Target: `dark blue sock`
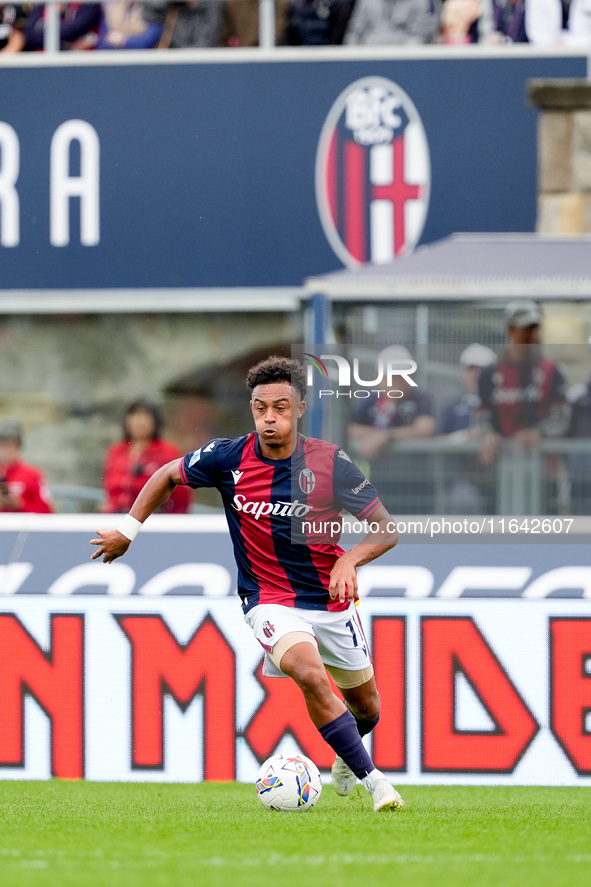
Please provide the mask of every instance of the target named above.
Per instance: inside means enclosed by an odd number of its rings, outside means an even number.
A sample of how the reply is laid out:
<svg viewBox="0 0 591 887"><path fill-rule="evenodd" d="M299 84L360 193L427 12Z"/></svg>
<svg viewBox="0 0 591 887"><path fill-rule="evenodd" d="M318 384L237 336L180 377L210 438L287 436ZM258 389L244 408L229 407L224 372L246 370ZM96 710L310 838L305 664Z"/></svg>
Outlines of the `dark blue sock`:
<svg viewBox="0 0 591 887"><path fill-rule="evenodd" d="M365 718L356 719L357 728L360 735L362 737L366 735L372 731L377 725L380 718L380 713L373 719Z"/></svg>
<svg viewBox="0 0 591 887"><path fill-rule="evenodd" d="M351 712L347 710L341 715L318 730L324 739L346 763L356 776L360 779L364 778L368 773L375 769L370 757L362 743L356 720Z"/></svg>

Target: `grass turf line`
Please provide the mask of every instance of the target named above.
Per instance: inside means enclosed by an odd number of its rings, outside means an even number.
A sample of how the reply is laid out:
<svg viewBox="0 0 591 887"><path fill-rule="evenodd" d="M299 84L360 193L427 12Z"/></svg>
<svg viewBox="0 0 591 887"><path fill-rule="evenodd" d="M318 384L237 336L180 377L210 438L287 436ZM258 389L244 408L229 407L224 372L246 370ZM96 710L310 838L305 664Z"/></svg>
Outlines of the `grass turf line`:
<svg viewBox="0 0 591 887"><path fill-rule="evenodd" d="M588 788L470 787L403 787L407 807L394 813L373 814L370 796L360 787L351 798L339 798L326 784L316 809L303 814L280 814L267 811L257 801L253 785L205 783L191 784L52 782L0 782L0 883L5 887L174 887L227 887L257 887L277 880L285 887L311 880L315 887L355 887L409 880L422 887L588 887L591 869Z"/></svg>

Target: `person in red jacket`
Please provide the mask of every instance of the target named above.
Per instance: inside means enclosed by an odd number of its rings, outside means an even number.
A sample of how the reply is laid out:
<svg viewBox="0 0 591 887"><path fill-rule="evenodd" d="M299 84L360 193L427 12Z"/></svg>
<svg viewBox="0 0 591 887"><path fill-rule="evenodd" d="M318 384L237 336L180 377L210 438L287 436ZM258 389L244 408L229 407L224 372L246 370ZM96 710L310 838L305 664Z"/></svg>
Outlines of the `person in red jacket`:
<svg viewBox="0 0 591 887"><path fill-rule="evenodd" d="M8 419L0 424L0 512L17 512L50 513L54 511L51 495L44 475L39 469L23 461L21 457L22 437L22 428L16 420Z"/></svg>
<svg viewBox="0 0 591 887"><path fill-rule="evenodd" d="M100 511L112 513L126 513L149 477L161 466L182 455L179 449L172 443L162 438L163 417L157 406L147 399L137 399L128 405L123 420L123 439L108 449L103 469L103 486L107 499ZM178 486L161 509L162 513L186 514L189 510L191 494L188 488Z"/></svg>

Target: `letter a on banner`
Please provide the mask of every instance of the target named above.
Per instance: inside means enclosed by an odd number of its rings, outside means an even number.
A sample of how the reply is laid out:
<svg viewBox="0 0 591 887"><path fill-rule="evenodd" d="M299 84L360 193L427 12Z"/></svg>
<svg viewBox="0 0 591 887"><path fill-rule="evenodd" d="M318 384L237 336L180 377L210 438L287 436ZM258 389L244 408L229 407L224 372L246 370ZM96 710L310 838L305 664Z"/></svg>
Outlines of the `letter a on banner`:
<svg viewBox="0 0 591 887"><path fill-rule="evenodd" d="M422 767L425 772L512 773L538 731L538 724L506 672L471 618L426 618L421 622L422 644ZM493 730L460 730L456 725L456 679L458 672L465 677L494 725Z"/></svg>

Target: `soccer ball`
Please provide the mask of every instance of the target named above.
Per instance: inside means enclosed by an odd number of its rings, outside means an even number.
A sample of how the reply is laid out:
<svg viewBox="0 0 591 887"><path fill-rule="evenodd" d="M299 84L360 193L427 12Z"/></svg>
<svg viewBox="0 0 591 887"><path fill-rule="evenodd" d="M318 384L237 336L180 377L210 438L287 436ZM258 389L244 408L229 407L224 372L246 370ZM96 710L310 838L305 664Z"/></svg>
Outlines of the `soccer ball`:
<svg viewBox="0 0 591 887"><path fill-rule="evenodd" d="M321 777L317 767L310 759L300 754L289 755L278 753L268 758L261 766L256 783L257 795L264 807L271 810L291 812L310 810L319 799L322 789Z"/></svg>

